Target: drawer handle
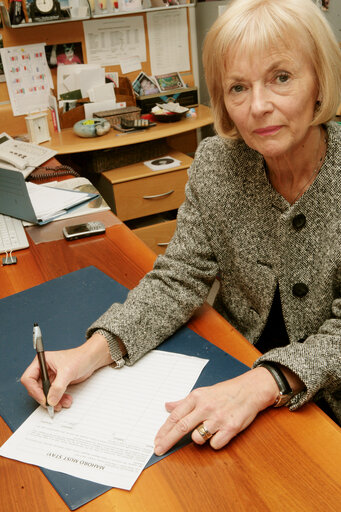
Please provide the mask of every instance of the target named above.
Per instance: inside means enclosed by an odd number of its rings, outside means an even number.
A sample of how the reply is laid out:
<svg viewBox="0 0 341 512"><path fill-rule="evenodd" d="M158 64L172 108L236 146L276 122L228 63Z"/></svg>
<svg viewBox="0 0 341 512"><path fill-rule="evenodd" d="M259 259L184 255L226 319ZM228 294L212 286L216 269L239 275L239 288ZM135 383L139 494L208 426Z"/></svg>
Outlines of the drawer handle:
<svg viewBox="0 0 341 512"><path fill-rule="evenodd" d="M170 191L163 193L155 195L147 196L143 196L143 199L153 199L163 197L170 195L174 192L174 190L170 190Z"/></svg>
<svg viewBox="0 0 341 512"><path fill-rule="evenodd" d="M168 246L169 244L169 242L166 243L166 242L162 243L157 243L158 246Z"/></svg>

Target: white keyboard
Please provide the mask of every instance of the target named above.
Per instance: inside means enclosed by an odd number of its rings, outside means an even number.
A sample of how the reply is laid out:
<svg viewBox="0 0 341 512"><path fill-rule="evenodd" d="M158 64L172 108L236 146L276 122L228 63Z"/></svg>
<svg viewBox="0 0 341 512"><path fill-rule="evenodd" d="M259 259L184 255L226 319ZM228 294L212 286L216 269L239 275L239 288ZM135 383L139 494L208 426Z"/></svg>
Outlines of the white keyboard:
<svg viewBox="0 0 341 512"><path fill-rule="evenodd" d="M21 220L15 218L0 214L0 253L9 253L13 251L29 247L29 243Z"/></svg>

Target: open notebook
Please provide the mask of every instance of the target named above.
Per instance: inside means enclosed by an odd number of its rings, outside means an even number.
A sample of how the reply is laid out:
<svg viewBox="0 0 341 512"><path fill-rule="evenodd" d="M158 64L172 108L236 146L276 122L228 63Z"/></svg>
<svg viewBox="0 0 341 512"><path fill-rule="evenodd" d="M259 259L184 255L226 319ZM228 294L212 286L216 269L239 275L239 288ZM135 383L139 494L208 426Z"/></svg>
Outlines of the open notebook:
<svg viewBox="0 0 341 512"><path fill-rule="evenodd" d="M44 224L54 220L69 211L74 207L95 198L98 194L75 191L38 185L31 183L26 183L23 174L17 171L0 168L0 213L14 217L37 224Z"/></svg>

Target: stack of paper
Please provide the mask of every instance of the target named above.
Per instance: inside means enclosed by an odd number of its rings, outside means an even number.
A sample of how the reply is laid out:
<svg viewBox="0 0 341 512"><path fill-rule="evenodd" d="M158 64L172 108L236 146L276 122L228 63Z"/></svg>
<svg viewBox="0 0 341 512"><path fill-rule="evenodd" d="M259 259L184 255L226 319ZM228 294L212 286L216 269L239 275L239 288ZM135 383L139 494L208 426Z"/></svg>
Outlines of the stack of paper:
<svg viewBox="0 0 341 512"><path fill-rule="evenodd" d="M95 64L74 64L76 65L58 66L57 71L57 93L59 101L59 105L63 106L64 102L68 102L72 99L89 97L91 103L84 103L85 119L93 118L93 113L108 110L112 110L126 107L126 102L116 102L114 87L113 83L106 83L105 74L105 69L99 65Z"/></svg>
<svg viewBox="0 0 341 512"><path fill-rule="evenodd" d="M71 208L84 202L96 197L96 194L87 193L50 187L31 183L27 183L27 188L31 202L37 218L39 222L47 222L64 214Z"/></svg>
<svg viewBox="0 0 341 512"><path fill-rule="evenodd" d="M0 213L24 220L36 224L44 224L53 220L59 217L67 211L82 203L92 200L99 195L87 191L81 192L49 187L42 185L36 185L32 183L26 183L23 175L20 171L7 169L0 166Z"/></svg>
<svg viewBox="0 0 341 512"><path fill-rule="evenodd" d="M47 183L44 186L58 188L65 190L71 190L93 194L93 198L89 201L81 204L59 217L58 220L82 216L88 214L96 214L101 212L110 210L109 206L91 182L86 177L76 177L59 182L55 181Z"/></svg>
<svg viewBox="0 0 341 512"><path fill-rule="evenodd" d="M105 69L98 65L80 64L73 64L75 65L58 66L57 71L57 92L59 100L63 94L78 90L80 90L83 98L88 97L88 90L97 86L105 85Z"/></svg>

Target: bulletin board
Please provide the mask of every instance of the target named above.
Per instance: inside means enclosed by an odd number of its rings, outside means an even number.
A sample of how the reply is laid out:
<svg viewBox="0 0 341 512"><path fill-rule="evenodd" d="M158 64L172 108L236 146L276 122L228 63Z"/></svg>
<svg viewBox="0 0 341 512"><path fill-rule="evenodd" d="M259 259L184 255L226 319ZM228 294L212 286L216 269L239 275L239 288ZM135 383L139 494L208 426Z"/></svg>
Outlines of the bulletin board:
<svg viewBox="0 0 341 512"><path fill-rule="evenodd" d="M74 43L79 44L82 62L88 63L87 49L86 47L84 26L82 21L68 21L63 23L41 24L30 27L11 28L4 26L0 29L4 47L24 45L45 42L47 46L58 45L62 45ZM104 23L114 19L116 23L132 16L138 16L141 24L143 23L145 39L145 60L141 61L141 69L130 72L122 73L121 65L113 64L115 65L105 64L105 71L115 71L121 76L127 76L132 82L142 70L147 75L152 75L151 57L147 18L148 12L141 11L126 15L122 15L105 18L99 18L88 20L84 23ZM6 126L6 132L12 135L17 135L26 132L26 128L24 116L13 117L6 82L0 82L0 115L3 126ZM194 86L192 51L190 33L191 35L189 8L180 9L185 12L186 16L188 32L188 47L189 51L188 68L179 70L182 79L185 84L189 86ZM176 45L176 40L164 41L164 43L171 51L172 45ZM51 71L54 84L56 89L56 68L52 68ZM166 10L158 11L163 14L168 15Z"/></svg>

